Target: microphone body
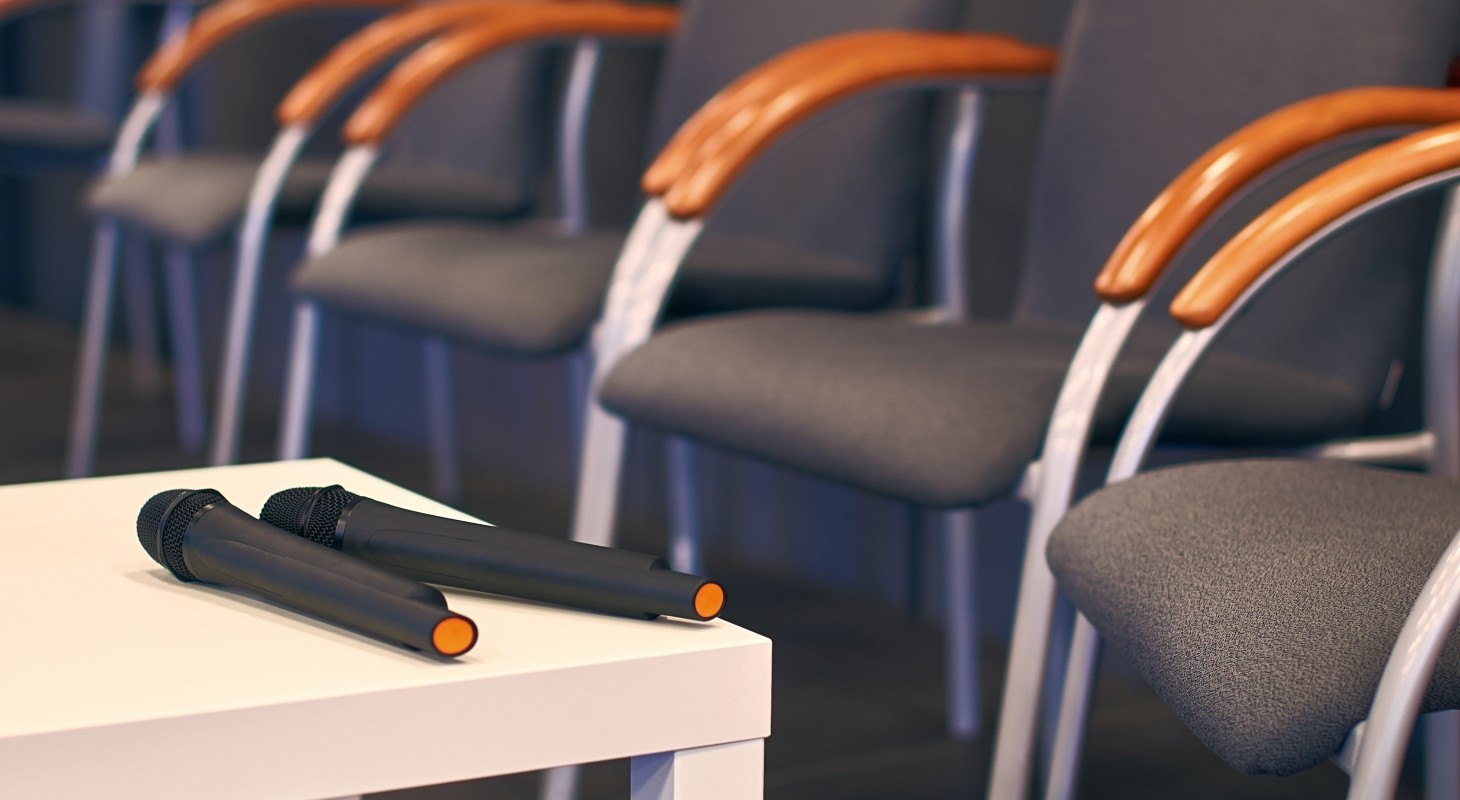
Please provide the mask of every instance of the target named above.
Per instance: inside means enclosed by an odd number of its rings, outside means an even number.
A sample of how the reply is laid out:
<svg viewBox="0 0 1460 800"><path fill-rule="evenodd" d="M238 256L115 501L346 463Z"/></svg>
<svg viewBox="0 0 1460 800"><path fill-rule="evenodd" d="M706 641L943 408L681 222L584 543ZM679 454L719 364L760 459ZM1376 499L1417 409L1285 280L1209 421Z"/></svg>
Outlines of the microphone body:
<svg viewBox="0 0 1460 800"><path fill-rule="evenodd" d="M705 620L717 616L724 599L721 586L702 577L670 571L663 558L539 535L453 520L400 508L351 494L339 487L286 490L277 494L266 504L260 517L291 532L422 581L607 613L650 619L663 615Z"/></svg>
<svg viewBox="0 0 1460 800"><path fill-rule="evenodd" d="M180 579L229 586L332 623L411 648L451 656L464 654L476 641L476 628L469 619L448 611L444 597L436 589L290 535L244 513L213 490L176 490L153 496L138 517L138 536L150 555Z"/></svg>

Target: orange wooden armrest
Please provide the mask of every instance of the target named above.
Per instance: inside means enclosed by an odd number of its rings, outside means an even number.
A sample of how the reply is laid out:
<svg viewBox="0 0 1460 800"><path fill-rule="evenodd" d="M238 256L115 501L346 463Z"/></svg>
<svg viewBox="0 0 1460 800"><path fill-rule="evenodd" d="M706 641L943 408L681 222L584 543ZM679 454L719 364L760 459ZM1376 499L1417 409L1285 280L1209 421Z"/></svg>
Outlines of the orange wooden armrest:
<svg viewBox="0 0 1460 800"><path fill-rule="evenodd" d="M606 2L548 4L503 8L483 22L440 36L408 57L360 104L345 125L344 138L350 145L379 144L423 95L462 68L479 59L515 45L533 41L591 37L634 38L661 38L673 30L679 17L674 7Z"/></svg>
<svg viewBox="0 0 1460 800"><path fill-rule="evenodd" d="M1056 62L1056 52L1051 48L1029 45L1007 36L911 32L885 32L867 35L861 46L808 69L800 77L759 105L738 134L680 175L663 195L667 210L679 219L702 216L725 192L737 176L780 136L816 113L848 97L898 83L1042 76L1050 73Z"/></svg>
<svg viewBox="0 0 1460 800"><path fill-rule="evenodd" d="M172 38L150 57L137 74L137 87L143 91L169 92L193 65L216 47L240 32L282 16L323 9L378 8L393 8L411 5L413 0L225 0L199 13L184 34Z"/></svg>
<svg viewBox="0 0 1460 800"><path fill-rule="evenodd" d="M1460 91L1402 87L1367 87L1340 91L1303 100L1270 113L1223 140L1186 168L1154 201L1128 231L1096 279L1096 293L1107 302L1122 303L1137 299L1148 293L1180 249L1226 200L1274 165L1313 146L1360 131L1397 126L1428 125L1460 120Z"/></svg>
<svg viewBox="0 0 1460 800"><path fill-rule="evenodd" d="M662 196L679 177L745 129L755 117L763 104L826 63L833 62L844 55L873 45L889 32L885 31L859 31L830 37L801 45L776 56L755 67L718 92L677 130L646 171L641 181L642 191L652 197Z"/></svg>
<svg viewBox="0 0 1460 800"><path fill-rule="evenodd" d="M312 124L329 109L339 97L387 59L409 46L454 26L485 18L505 8L522 5L530 5L547 0L452 0L407 9L373 23L336 46L295 85L277 107L276 118L281 125Z"/></svg>
<svg viewBox="0 0 1460 800"><path fill-rule="evenodd" d="M1214 324L1250 286L1290 250L1341 216L1407 183L1450 170L1460 169L1460 123L1451 123L1421 131L1367 151L1332 168L1299 187L1264 212L1221 248L1182 289L1169 308L1173 316L1183 325L1196 330Z"/></svg>

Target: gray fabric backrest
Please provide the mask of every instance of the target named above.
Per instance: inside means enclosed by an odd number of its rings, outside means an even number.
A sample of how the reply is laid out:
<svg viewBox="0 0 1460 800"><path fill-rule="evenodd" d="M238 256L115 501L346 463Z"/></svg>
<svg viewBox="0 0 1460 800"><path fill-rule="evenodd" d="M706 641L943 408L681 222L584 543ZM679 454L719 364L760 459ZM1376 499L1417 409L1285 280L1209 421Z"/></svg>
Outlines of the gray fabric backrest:
<svg viewBox="0 0 1460 800"><path fill-rule="evenodd" d="M527 49L487 60L464 70L430 95L405 118L386 151L386 159L405 165L448 166L500 186L518 189L525 201L530 198L545 158L542 145L551 141L551 71L553 53L543 49ZM229 150L259 149L268 145L277 131L273 109L295 81L345 37L385 15L374 11L359 13L329 13L290 20L244 37L220 50L199 68L198 78L186 85L196 128L190 138L200 146ZM341 103L312 138L310 152L332 156L340 150L339 128L364 91L376 84L373 79L349 101Z"/></svg>
<svg viewBox="0 0 1460 800"><path fill-rule="evenodd" d="M498 185L518 188L525 202L531 202L551 159L557 105L552 86L553 51L531 49L503 54L469 68L423 100L401 126L388 155L398 163L471 171Z"/></svg>
<svg viewBox="0 0 1460 800"><path fill-rule="evenodd" d="M1046 119L1016 315L1022 319L1084 324L1096 306L1091 282L1123 234L1154 196L1193 159L1225 136L1270 110L1312 95L1358 85L1442 85L1460 33L1460 4L1450 0L1181 0L1085 0L1073 10ZM1274 288L1218 347L1320 373L1375 395L1404 334L1407 314L1428 249L1427 226L1433 224L1433 207L1413 206L1346 233L1340 246L1328 247ZM1241 205L1178 266L1149 316L1148 329L1169 326L1165 302L1197 265L1248 218L1330 159L1309 163Z"/></svg>
<svg viewBox="0 0 1460 800"><path fill-rule="evenodd" d="M755 237L854 260L888 279L914 234L925 163L924 154L929 106L926 94L903 94L827 114L828 124L815 124L793 137L754 167L717 208L710 231ZM651 152L657 152L683 121L725 85L758 64L801 43L847 31L874 28L949 29L957 22L962 0L684 0L681 27L665 57L650 139Z"/></svg>

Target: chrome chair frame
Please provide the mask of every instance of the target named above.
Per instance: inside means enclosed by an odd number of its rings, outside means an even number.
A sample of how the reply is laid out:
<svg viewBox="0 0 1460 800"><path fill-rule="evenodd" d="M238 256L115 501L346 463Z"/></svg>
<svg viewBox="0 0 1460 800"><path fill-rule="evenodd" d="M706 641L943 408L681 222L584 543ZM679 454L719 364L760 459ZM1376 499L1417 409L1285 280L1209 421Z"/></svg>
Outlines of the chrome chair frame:
<svg viewBox="0 0 1460 800"><path fill-rule="evenodd" d="M1072 503L1081 468L1085 463L1095 414L1101 394L1118 357L1147 306L1146 298L1119 304L1103 301L1088 325L1068 369L1050 418L1039 459L1027 468L1022 486L1031 503L1031 516L1025 550L989 790L990 798L1026 797L1040 731L1039 709L1060 713L1042 694L1066 684L1065 650L1050 645L1067 643L1073 634L1057 620L1057 586L1044 558L1049 535ZM1328 458L1380 465L1427 466L1434 454L1434 436L1424 433L1341 440L1295 449L1293 455ZM1210 229L1212 223L1267 181L1303 162L1348 144L1393 137L1395 129L1375 129L1330 140L1275 164L1210 215L1173 261L1177 261ZM1067 780L1058 774L1060 758L1056 733L1041 761L1055 771L1051 780ZM1426 783L1438 787L1460 787L1460 777L1435 772ZM1146 295L1151 297L1165 279L1164 274Z"/></svg>
<svg viewBox="0 0 1460 800"><path fill-rule="evenodd" d="M1460 609L1460 540L1458 536L1433 574L1393 651L1371 718L1382 723L1366 725L1361 746L1346 747L1339 763L1355 775L1351 798L1374 798L1391 796L1405 744L1426 685ZM1380 448L1397 443L1401 454L1408 448L1410 460L1444 476L1460 477L1460 376L1454 365L1460 356L1460 190L1450 188L1446 203L1445 224L1436 249L1426 313L1424 431L1412 436L1373 440ZM1216 338L1268 285L1305 254L1368 213L1460 179L1460 170L1453 170L1406 184L1347 213L1289 251L1214 324L1200 330L1184 332L1176 339L1150 379L1129 420L1112 459L1106 484L1125 479L1139 471L1155 446L1159 432L1184 381L1207 354ZM1046 799L1074 797L1078 763L1099 649L1099 634L1083 616L1078 614L1069 654ZM1428 798L1454 796L1454 754L1460 746L1460 730L1453 712L1429 716L1426 787ZM1114 309L1114 313L1130 313L1128 306Z"/></svg>

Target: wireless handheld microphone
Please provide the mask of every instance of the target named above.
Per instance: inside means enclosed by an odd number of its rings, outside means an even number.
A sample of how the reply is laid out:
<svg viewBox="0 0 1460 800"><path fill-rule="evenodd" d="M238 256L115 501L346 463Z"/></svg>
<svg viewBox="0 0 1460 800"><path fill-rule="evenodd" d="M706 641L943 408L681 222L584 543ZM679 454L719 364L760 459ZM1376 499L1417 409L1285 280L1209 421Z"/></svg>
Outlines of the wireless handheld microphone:
<svg viewBox="0 0 1460 800"><path fill-rule="evenodd" d="M444 597L436 589L290 535L239 510L216 491L179 489L157 493L143 505L137 520L138 539L150 556L181 580L206 582L242 589L273 602L388 641L446 656L459 656L471 649L477 639L477 628L469 618L448 611Z"/></svg>
<svg viewBox="0 0 1460 800"><path fill-rule="evenodd" d="M670 571L662 558L540 535L453 520L400 508L355 495L338 486L292 488L272 495L259 516L284 530L427 582L603 612L651 619L663 615L700 620L714 619L723 607L724 593L720 584L695 575Z"/></svg>

